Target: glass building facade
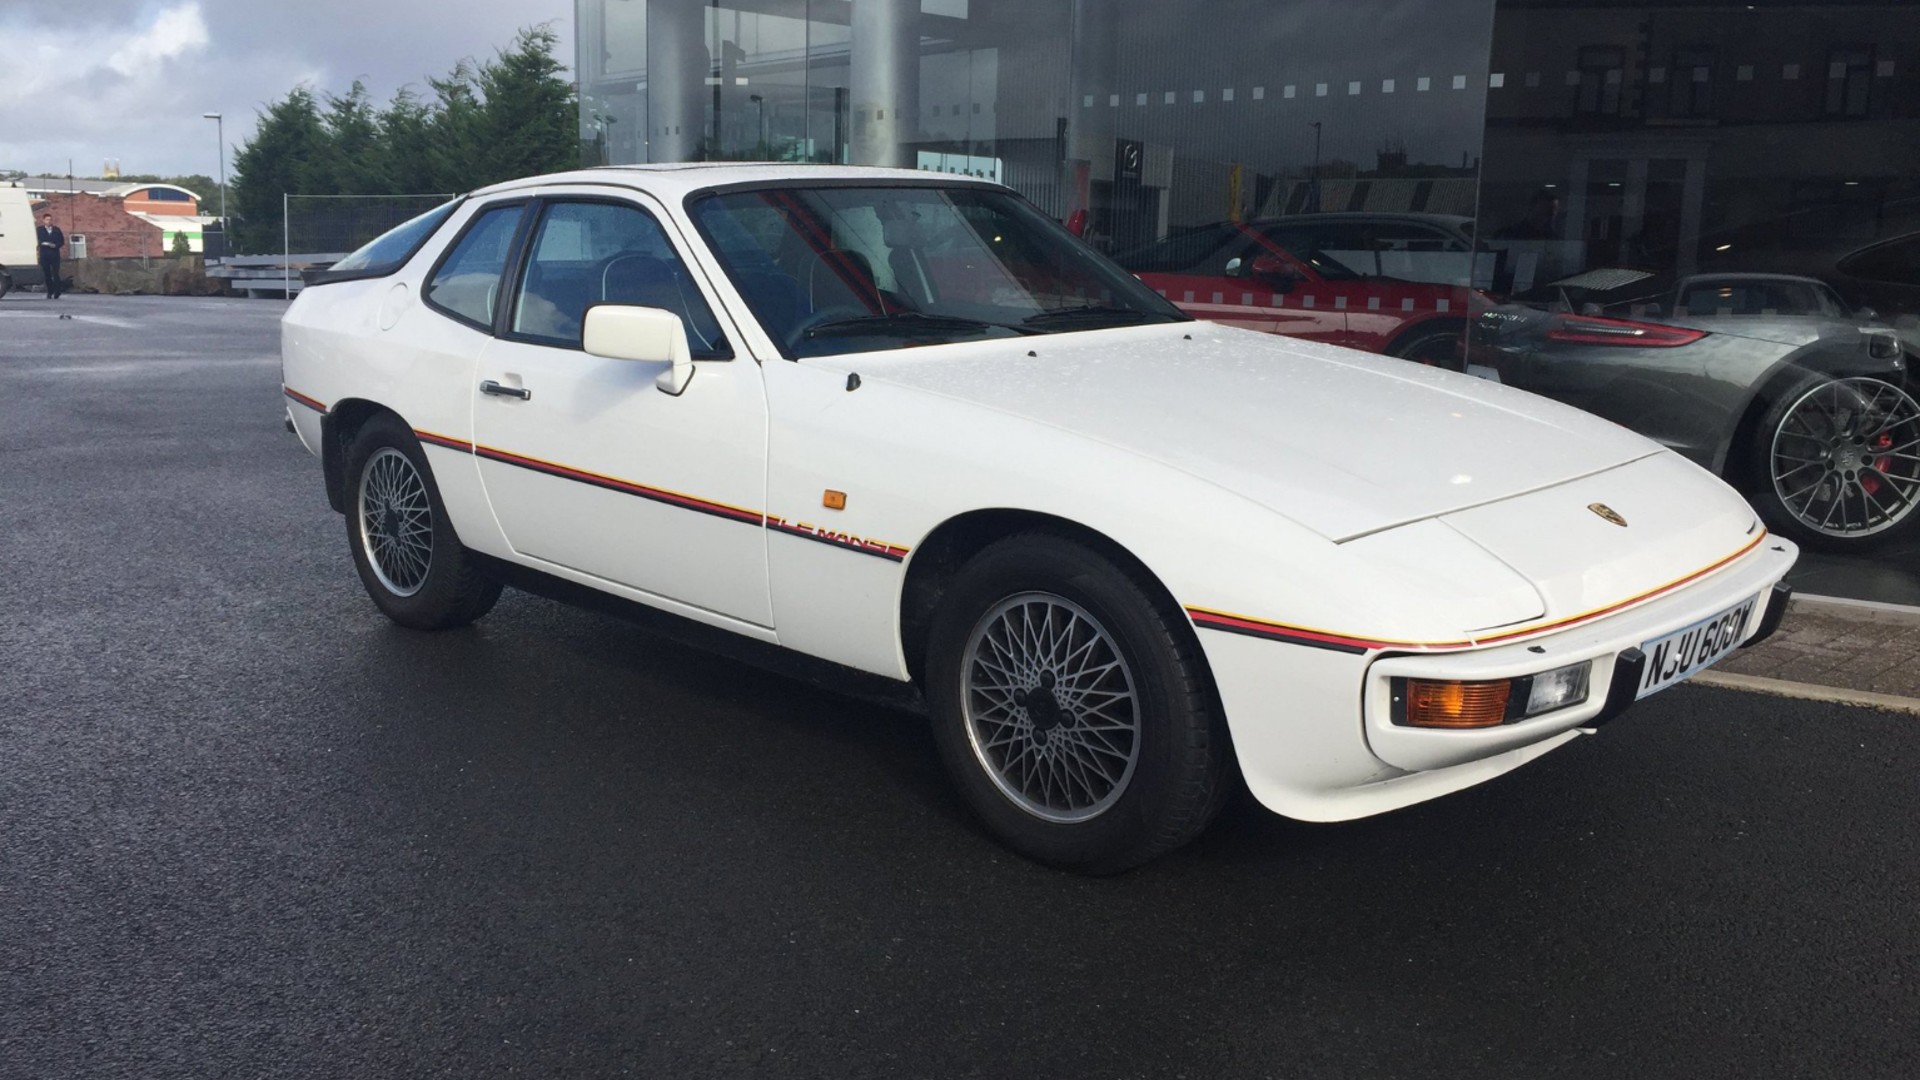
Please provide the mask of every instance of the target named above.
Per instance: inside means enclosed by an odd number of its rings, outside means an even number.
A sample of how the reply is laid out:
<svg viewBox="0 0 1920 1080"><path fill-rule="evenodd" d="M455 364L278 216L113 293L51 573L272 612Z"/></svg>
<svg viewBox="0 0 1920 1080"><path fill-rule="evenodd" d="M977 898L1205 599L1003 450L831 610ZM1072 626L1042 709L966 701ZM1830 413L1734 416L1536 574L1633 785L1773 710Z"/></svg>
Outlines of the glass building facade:
<svg viewBox="0 0 1920 1080"><path fill-rule="evenodd" d="M1917 532L1920 501L1920 408L1906 392L1905 365L1920 353L1920 21L1910 0L1839 3L1596 2L1589 0L1201 0L1154 4L1101 0L576 0L582 138L588 163L760 160L878 164L986 177L1009 185L1194 315L1451 366L1555 396L1638 428L1742 485L1772 519L1815 546L1857 552ZM1847 383L1847 397L1797 417L1783 396L1808 393L1814 379Z"/></svg>

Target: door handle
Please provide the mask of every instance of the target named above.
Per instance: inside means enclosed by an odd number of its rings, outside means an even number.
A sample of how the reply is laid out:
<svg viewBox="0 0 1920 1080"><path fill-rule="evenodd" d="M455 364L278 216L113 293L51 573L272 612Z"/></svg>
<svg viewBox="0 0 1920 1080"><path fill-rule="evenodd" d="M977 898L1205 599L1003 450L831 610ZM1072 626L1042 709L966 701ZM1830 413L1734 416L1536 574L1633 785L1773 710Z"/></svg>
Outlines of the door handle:
<svg viewBox="0 0 1920 1080"><path fill-rule="evenodd" d="M493 380L485 380L480 385L481 392L489 395L515 397L524 401L531 399L531 391L525 388L505 386Z"/></svg>

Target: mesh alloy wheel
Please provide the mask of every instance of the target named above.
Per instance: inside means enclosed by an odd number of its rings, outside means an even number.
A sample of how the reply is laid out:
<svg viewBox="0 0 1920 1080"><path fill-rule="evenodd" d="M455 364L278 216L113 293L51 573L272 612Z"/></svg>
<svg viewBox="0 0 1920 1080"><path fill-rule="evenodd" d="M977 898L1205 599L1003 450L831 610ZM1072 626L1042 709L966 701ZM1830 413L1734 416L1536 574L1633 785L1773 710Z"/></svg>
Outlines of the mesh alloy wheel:
<svg viewBox="0 0 1920 1080"><path fill-rule="evenodd" d="M1050 823L1088 822L1113 806L1125 792L1138 763L1140 748L1140 708L1133 674L1108 631L1081 606L1054 593L1026 592L1007 598L987 612L975 626L962 659L966 734L976 759L1000 793L1025 812Z"/></svg>
<svg viewBox="0 0 1920 1080"><path fill-rule="evenodd" d="M1768 460L1774 493L1788 512L1805 528L1828 538L1858 538L1882 532L1906 520L1920 500L1920 405L1900 388L1877 378L1860 377L1827 381L1808 389L1786 409L1773 433Z"/></svg>
<svg viewBox="0 0 1920 1080"><path fill-rule="evenodd" d="M433 540L433 512L425 484L411 460L397 449L384 447L371 454L363 470L357 509L360 538L371 570L382 586L398 597L411 597L424 587L431 567Z"/></svg>

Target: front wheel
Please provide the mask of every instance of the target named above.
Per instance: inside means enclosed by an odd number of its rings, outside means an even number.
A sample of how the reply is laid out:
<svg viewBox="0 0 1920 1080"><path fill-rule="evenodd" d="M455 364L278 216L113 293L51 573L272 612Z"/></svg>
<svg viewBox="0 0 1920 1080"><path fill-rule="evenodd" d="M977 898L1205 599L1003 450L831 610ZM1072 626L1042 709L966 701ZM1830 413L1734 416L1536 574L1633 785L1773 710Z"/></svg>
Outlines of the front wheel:
<svg viewBox="0 0 1920 1080"><path fill-rule="evenodd" d="M1915 511L1920 505L1920 403L1893 383L1870 377L1832 379L1810 375L1784 388L1762 414L1747 452L1751 493L1763 515L1781 532L1808 546L1839 551L1865 550L1905 534L1920 517Z"/></svg>
<svg viewBox="0 0 1920 1080"><path fill-rule="evenodd" d="M422 448L410 430L388 413L370 419L353 435L344 457L349 485L346 520L352 558L366 590L380 610L395 622L414 629L435 630L467 625L490 611L500 594L502 585L484 572L460 542L443 505Z"/></svg>
<svg viewBox="0 0 1920 1080"><path fill-rule="evenodd" d="M1038 860L1092 874L1129 869L1188 842L1208 825L1229 789L1230 744L1192 628L1152 600L1144 583L1094 549L1051 534L1025 534L990 545L962 568L937 613L929 642L928 697L941 756L967 804L988 828L1010 847Z"/></svg>

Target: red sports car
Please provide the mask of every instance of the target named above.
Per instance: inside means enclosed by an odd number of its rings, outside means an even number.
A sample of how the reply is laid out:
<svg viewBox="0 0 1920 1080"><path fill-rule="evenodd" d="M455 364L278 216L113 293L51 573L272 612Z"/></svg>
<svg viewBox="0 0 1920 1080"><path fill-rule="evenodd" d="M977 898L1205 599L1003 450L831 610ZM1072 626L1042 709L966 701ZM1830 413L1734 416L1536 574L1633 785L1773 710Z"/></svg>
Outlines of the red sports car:
<svg viewBox="0 0 1920 1080"><path fill-rule="evenodd" d="M1474 252L1470 219L1445 215L1329 213L1211 224L1175 234L1157 242L1114 254L1114 259L1189 314L1221 323L1377 352L1459 369L1469 296L1478 276L1491 277L1491 254Z"/></svg>

